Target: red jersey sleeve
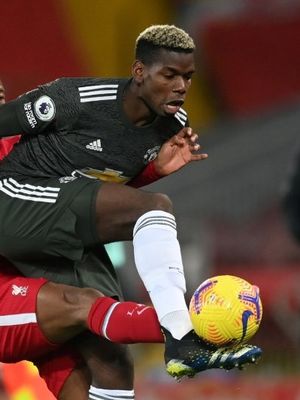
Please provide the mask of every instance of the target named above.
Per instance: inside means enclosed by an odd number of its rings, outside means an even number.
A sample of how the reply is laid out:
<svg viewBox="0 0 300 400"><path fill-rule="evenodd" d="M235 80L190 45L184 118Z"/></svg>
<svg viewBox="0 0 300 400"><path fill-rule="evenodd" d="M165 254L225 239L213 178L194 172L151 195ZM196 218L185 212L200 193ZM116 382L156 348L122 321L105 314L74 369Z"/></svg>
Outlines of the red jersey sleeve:
<svg viewBox="0 0 300 400"><path fill-rule="evenodd" d="M127 183L127 185L137 188L144 186L145 186L154 182L163 177L157 173L155 169L154 163L153 161L149 163L148 163L146 167L143 169L141 173Z"/></svg>
<svg viewBox="0 0 300 400"><path fill-rule="evenodd" d="M9 153L12 149L14 145L15 144L20 140L20 136L19 135L17 136L13 136L8 138L2 139L0 139L0 160L2 160L5 156L9 154Z"/></svg>

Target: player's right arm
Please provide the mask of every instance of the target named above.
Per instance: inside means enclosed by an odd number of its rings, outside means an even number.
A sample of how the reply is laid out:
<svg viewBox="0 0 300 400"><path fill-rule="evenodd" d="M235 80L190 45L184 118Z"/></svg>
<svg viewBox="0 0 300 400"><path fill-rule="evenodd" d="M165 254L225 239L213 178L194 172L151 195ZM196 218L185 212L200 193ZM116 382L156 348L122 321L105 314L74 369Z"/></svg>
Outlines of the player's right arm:
<svg viewBox="0 0 300 400"><path fill-rule="evenodd" d="M13 101L7 103L0 106L0 137L3 137L15 135L17 133L22 134L21 124L20 123L17 116L17 103L16 105L17 100L13 100Z"/></svg>
<svg viewBox="0 0 300 400"><path fill-rule="evenodd" d="M74 115L78 114L78 104L76 104L76 97L73 93L74 89L67 79L63 78L41 86L33 90L22 95L16 99L0 106L0 137L11 136L15 134L28 135L34 134L34 135L46 132L52 128L59 130L65 128L70 122L74 120Z"/></svg>
<svg viewBox="0 0 300 400"><path fill-rule="evenodd" d="M28 99L27 95L24 95L19 98L5 104L0 107L0 137L11 136L17 134L23 135L26 134L38 134L46 130L46 128L55 123L55 108L51 112L51 107L54 107L54 101L48 96L41 96L34 102ZM42 109L49 109L48 113L52 113L51 118L44 119L48 117L40 112L39 108Z"/></svg>

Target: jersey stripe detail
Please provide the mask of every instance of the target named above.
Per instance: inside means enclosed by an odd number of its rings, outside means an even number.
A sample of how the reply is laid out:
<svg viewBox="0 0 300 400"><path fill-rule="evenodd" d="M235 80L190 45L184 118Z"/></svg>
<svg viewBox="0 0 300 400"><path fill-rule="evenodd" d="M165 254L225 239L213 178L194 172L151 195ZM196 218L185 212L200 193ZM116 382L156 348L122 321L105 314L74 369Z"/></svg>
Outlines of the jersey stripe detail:
<svg viewBox="0 0 300 400"><path fill-rule="evenodd" d="M7 326L22 325L32 323L36 323L37 321L36 314L34 313L22 313L18 314L6 315L0 316L0 326Z"/></svg>
<svg viewBox="0 0 300 400"><path fill-rule="evenodd" d="M187 115L186 111L181 108L180 108L178 112L176 113L175 113L174 117L177 118L180 123L184 126L185 126L187 119Z"/></svg>
<svg viewBox="0 0 300 400"><path fill-rule="evenodd" d="M180 108L178 112L179 113L184 114L182 115L187 116L187 112L182 108Z"/></svg>
<svg viewBox="0 0 300 400"><path fill-rule="evenodd" d="M81 98L87 96L110 94L115 94L118 92L115 90L97 90L93 91L89 91L80 93L80 96Z"/></svg>
<svg viewBox="0 0 300 400"><path fill-rule="evenodd" d="M11 197L26 200L37 202L56 203L58 195L61 188L36 186L28 184L20 184L12 178L5 179L0 181L0 191L1 191Z"/></svg>
<svg viewBox="0 0 300 400"><path fill-rule="evenodd" d="M101 97L97 97L81 98L80 101L82 103L90 102L109 100L114 100L118 97L116 96L105 96Z"/></svg>
<svg viewBox="0 0 300 400"><path fill-rule="evenodd" d="M119 85L117 84L107 84L103 85L94 85L88 86L78 87L79 92L86 91L96 90L101 89L107 89L112 88L110 89L116 88L114 89L118 88Z"/></svg>
<svg viewBox="0 0 300 400"><path fill-rule="evenodd" d="M104 85L95 85L79 87L80 102L83 103L99 101L110 100L116 100L117 96L117 89L119 85L117 84L108 84Z"/></svg>

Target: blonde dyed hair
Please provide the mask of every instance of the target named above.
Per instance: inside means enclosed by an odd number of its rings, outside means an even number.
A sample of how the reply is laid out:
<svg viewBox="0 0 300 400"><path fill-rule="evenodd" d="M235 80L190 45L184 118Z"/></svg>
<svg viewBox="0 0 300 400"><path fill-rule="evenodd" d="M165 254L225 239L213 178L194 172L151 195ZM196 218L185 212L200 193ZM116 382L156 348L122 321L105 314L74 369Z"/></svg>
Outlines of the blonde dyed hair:
<svg viewBox="0 0 300 400"><path fill-rule="evenodd" d="M150 45L158 47L163 48L186 51L191 52L195 49L195 44L193 39L189 35L189 34L182 29L177 27L174 25L152 25L140 33L136 40L136 47L136 52L141 42L146 42Z"/></svg>

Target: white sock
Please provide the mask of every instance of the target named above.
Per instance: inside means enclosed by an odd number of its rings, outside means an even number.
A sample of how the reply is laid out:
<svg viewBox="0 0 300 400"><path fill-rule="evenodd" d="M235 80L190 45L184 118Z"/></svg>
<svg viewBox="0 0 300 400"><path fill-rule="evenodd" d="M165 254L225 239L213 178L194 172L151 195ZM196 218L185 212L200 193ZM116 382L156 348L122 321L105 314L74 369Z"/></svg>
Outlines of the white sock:
<svg viewBox="0 0 300 400"><path fill-rule="evenodd" d="M105 389L97 388L93 386L90 386L89 393L89 400L133 400L135 399L134 390L117 390Z"/></svg>
<svg viewBox="0 0 300 400"><path fill-rule="evenodd" d="M139 218L135 225L133 233L133 241L135 262L139 274L149 294L154 307L157 313L160 324L170 332L174 338L180 339L187 333L192 330L192 326L184 295L186 291L186 287L183 267L180 247L177 238L177 234L175 217L171 214L165 211L155 210L146 213Z"/></svg>

